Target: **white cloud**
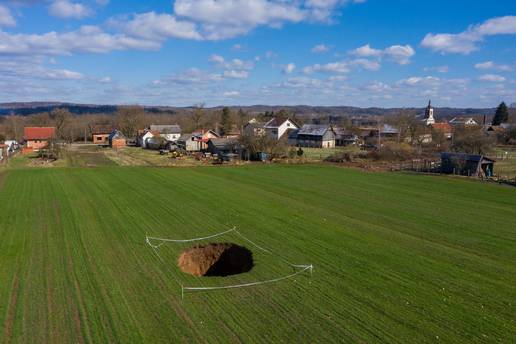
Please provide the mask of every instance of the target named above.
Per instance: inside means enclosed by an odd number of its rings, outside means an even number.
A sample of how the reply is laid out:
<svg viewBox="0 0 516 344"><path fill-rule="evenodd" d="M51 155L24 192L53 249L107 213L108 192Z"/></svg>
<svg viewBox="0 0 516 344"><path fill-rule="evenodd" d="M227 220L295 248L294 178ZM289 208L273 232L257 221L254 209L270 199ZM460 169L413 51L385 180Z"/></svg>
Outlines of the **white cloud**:
<svg viewBox="0 0 516 344"><path fill-rule="evenodd" d="M339 8L349 1L342 0L297 0L291 1L277 0L176 0L174 4L174 15L199 25L201 34L205 39L212 40L226 39L245 34L257 27L262 26L277 28L287 23L312 22L326 22L336 15Z"/></svg>
<svg viewBox="0 0 516 344"><path fill-rule="evenodd" d="M236 79L241 79L248 78L249 74L250 73L244 70L226 70L223 72L223 76L227 78Z"/></svg>
<svg viewBox="0 0 516 344"><path fill-rule="evenodd" d="M156 80L152 83L154 86L158 86L174 84L179 85L202 84L206 84L223 81L224 79L221 74L213 73L207 73L197 68L191 68L187 70L177 74L171 76L164 79Z"/></svg>
<svg viewBox="0 0 516 344"><path fill-rule="evenodd" d="M226 97L238 97L240 94L240 92L236 91L227 91L223 93L223 96Z"/></svg>
<svg viewBox="0 0 516 344"><path fill-rule="evenodd" d="M114 20L110 22L112 26L122 29L125 34L135 37L147 39L153 41L163 41L169 38L175 38L197 40L203 39L197 31L197 27L195 24L188 21L179 20L172 15L166 14L158 14L154 12L148 12L146 13L136 15L130 20L125 22Z"/></svg>
<svg viewBox="0 0 516 344"><path fill-rule="evenodd" d="M252 61L246 61L239 59L226 60L223 56L214 54L209 57L208 61L218 67L228 70L244 71L248 71L254 69L255 65Z"/></svg>
<svg viewBox="0 0 516 344"><path fill-rule="evenodd" d="M380 63L378 61L360 58L361 59L356 59L349 62L350 66L358 66L366 70L374 71L378 71L381 67Z"/></svg>
<svg viewBox="0 0 516 344"><path fill-rule="evenodd" d="M50 32L43 34L11 34L0 31L0 54L21 55L68 55L76 53L105 53L117 50L151 50L160 48L160 43L153 41L131 37L123 34L111 34L104 32L99 28L95 26L82 26L79 30L62 33Z"/></svg>
<svg viewBox="0 0 516 344"><path fill-rule="evenodd" d="M0 5L0 27L12 27L16 25L16 21L12 15L10 11L6 6Z"/></svg>
<svg viewBox="0 0 516 344"><path fill-rule="evenodd" d="M484 40L486 36L508 34L516 34L516 16L504 16L490 19L481 24L471 26L466 30L457 34L445 33L436 34L428 33L421 42L421 45L434 51L444 53L453 53L468 54L474 51L478 50L478 44Z"/></svg>
<svg viewBox="0 0 516 344"><path fill-rule="evenodd" d="M110 83L112 82L112 78L110 77L104 77L98 80L100 81L98 82L103 83Z"/></svg>
<svg viewBox="0 0 516 344"><path fill-rule="evenodd" d="M423 68L425 69L423 70L427 72L430 71L434 71L440 73L448 73L449 69L449 67L445 65L442 66L428 67Z"/></svg>
<svg viewBox="0 0 516 344"><path fill-rule="evenodd" d="M348 73L355 68L359 68L371 71L377 71L382 67L378 61L369 59L361 58L356 59L335 62L324 64L316 64L303 68L303 72L306 74L321 73L329 73L344 74Z"/></svg>
<svg viewBox="0 0 516 344"><path fill-rule="evenodd" d="M486 61L486 62L474 64L476 69L486 70L490 70L507 71L512 71L513 68L509 65L502 64L498 64L492 61Z"/></svg>
<svg viewBox="0 0 516 344"><path fill-rule="evenodd" d="M494 82L498 82L498 83L507 81L506 80L506 78L502 76L494 74L486 74L479 77L479 80L483 81Z"/></svg>
<svg viewBox="0 0 516 344"><path fill-rule="evenodd" d="M436 85L440 80L439 78L431 76L427 76L425 77L410 77L406 79L403 79L397 82L398 85L414 86L419 85L424 85L428 86L432 85Z"/></svg>
<svg viewBox="0 0 516 344"><path fill-rule="evenodd" d="M395 45L388 47L384 49L377 49L373 48L368 44L358 48L351 51L351 54L360 57L374 57L378 58L385 57L401 65L404 65L410 63L410 58L414 56L415 52L413 48L409 45Z"/></svg>
<svg viewBox="0 0 516 344"><path fill-rule="evenodd" d="M234 44L231 48L232 51L242 51L244 50L244 46L243 46L240 44Z"/></svg>
<svg viewBox="0 0 516 344"><path fill-rule="evenodd" d="M350 71L349 64L346 62L332 62L334 63L320 64L313 64L315 65L305 67L303 70L305 74L311 74L316 72L335 73L347 73Z"/></svg>
<svg viewBox="0 0 516 344"><path fill-rule="evenodd" d="M0 74L4 78L27 79L56 80L79 80L85 78L83 74L78 72L65 69L50 69L43 66L43 60L38 58L34 59L0 59Z"/></svg>
<svg viewBox="0 0 516 344"><path fill-rule="evenodd" d="M402 46L400 45L394 45L390 47L389 47L384 50L384 54L397 63L401 65L404 65L410 63L410 58L415 55L415 52L413 48L409 45Z"/></svg>
<svg viewBox="0 0 516 344"><path fill-rule="evenodd" d="M383 55L383 51L378 49L370 48L372 47L368 44L367 44L363 46L355 49L351 51L352 54L357 56L364 57L379 57Z"/></svg>
<svg viewBox="0 0 516 344"><path fill-rule="evenodd" d="M51 15L56 17L63 18L69 18L80 19L92 15L92 10L86 6L82 4L78 3L74 3L68 0L54 0L50 6L49 11Z"/></svg>
<svg viewBox="0 0 516 344"><path fill-rule="evenodd" d="M329 51L330 49L330 47L324 44L319 44L315 46L311 49L312 54L313 53L325 53Z"/></svg>
<svg viewBox="0 0 516 344"><path fill-rule="evenodd" d="M297 66L293 63L288 63L290 64L285 65L283 69L283 73L285 74L289 74L293 73L296 67Z"/></svg>
<svg viewBox="0 0 516 344"><path fill-rule="evenodd" d="M224 65L225 61L225 58L222 56L215 54L214 54L210 56L208 60L210 62L219 65Z"/></svg>

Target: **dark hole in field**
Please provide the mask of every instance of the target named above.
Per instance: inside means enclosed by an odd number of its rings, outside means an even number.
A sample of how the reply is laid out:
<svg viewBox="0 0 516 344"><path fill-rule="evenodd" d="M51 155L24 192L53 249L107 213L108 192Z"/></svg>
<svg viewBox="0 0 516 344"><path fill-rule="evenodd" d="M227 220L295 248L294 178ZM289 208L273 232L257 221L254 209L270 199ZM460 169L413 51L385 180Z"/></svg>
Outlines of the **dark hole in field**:
<svg viewBox="0 0 516 344"><path fill-rule="evenodd" d="M196 246L182 251L178 259L178 265L183 272L197 276L228 276L247 272L251 270L254 264L253 259L252 252L246 248L232 243L212 243L207 245Z"/></svg>

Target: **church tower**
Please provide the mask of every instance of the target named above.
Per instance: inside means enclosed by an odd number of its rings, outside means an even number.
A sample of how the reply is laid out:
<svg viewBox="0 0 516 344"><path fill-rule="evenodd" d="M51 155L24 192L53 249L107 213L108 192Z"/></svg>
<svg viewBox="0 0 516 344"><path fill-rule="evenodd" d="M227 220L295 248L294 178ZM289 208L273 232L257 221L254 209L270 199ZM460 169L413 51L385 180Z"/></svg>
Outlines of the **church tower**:
<svg viewBox="0 0 516 344"><path fill-rule="evenodd" d="M425 111L425 115L423 121L424 121L426 125L430 125L435 124L434 111L434 109L431 104L431 100L430 99L427 107Z"/></svg>

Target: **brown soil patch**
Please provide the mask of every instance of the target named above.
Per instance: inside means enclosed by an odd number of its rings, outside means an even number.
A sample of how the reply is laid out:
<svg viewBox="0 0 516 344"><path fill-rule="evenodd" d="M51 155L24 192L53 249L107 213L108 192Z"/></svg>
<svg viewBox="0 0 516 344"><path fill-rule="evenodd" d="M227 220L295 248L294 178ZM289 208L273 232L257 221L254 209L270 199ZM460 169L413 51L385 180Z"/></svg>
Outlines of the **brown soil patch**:
<svg viewBox="0 0 516 344"><path fill-rule="evenodd" d="M178 265L183 272L196 276L225 276L243 273L251 270L253 266L253 261L252 252L246 248L232 243L211 243L211 244L193 247L182 251L178 259Z"/></svg>

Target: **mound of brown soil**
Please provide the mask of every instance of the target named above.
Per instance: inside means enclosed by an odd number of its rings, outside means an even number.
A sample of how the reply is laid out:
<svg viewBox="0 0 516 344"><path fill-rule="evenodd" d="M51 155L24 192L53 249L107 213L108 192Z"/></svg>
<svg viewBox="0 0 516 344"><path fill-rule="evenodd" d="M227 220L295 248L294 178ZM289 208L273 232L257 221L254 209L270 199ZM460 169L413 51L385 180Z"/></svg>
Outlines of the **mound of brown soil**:
<svg viewBox="0 0 516 344"><path fill-rule="evenodd" d="M252 252L246 248L232 243L211 243L211 244L193 247L182 251L178 259L178 265L183 272L196 276L227 276L247 272L252 269L253 263Z"/></svg>

